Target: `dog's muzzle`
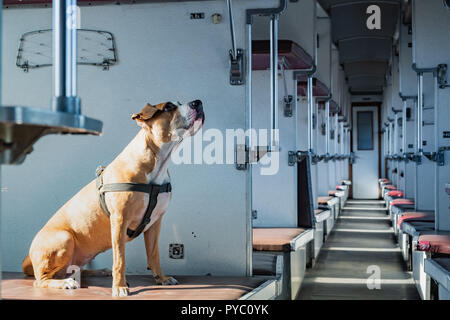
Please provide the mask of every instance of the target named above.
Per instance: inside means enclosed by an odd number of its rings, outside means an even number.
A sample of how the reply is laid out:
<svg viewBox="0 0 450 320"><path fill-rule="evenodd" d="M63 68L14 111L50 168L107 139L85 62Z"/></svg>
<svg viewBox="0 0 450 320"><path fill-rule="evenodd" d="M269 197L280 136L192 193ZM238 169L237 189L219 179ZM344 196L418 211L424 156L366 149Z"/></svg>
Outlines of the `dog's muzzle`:
<svg viewBox="0 0 450 320"><path fill-rule="evenodd" d="M200 100L195 100L188 103L188 106L196 112L195 121L199 120L200 118L202 121L202 123L204 123L205 117L203 109L202 101Z"/></svg>

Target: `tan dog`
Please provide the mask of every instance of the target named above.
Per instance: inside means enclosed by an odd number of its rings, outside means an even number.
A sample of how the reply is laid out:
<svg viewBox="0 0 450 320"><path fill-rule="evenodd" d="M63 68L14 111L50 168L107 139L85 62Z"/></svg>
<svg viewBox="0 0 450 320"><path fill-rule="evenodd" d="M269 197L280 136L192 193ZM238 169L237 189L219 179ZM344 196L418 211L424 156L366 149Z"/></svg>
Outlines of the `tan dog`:
<svg viewBox="0 0 450 320"><path fill-rule="evenodd" d="M67 278L67 268L72 265L82 267L100 253L112 247L113 253L113 264L112 273L113 279L112 296L127 296L129 292L125 277L125 243L132 240L127 234L127 229L135 230L141 223L149 205L150 194L141 192L107 192L104 198L110 217L105 213L100 203L95 179L87 185L59 209L35 237L30 247L29 254L23 261L22 268L25 274L35 276L34 287L47 288L76 289L81 285L73 279ZM204 115L201 100L196 100L184 105L168 102L154 106L147 104L140 113L131 115L142 128L136 136L120 154L103 170L103 184L124 183L155 184L159 185L166 184L170 181L167 167L171 153L185 137L194 135L204 123ZM150 221L143 230L147 256L148 269L151 269L157 283L166 285L177 284L176 280L163 274L159 259L158 240L161 227L161 218L166 210L171 198L171 192L158 193L156 205L153 210Z"/></svg>

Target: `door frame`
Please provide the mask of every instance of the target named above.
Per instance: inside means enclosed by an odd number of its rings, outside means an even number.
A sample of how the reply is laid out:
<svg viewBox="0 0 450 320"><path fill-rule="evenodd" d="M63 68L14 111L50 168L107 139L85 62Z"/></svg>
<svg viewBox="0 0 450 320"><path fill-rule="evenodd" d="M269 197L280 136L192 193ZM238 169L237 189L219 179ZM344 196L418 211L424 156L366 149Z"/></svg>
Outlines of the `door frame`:
<svg viewBox="0 0 450 320"><path fill-rule="evenodd" d="M382 176L381 171L381 165L382 155L381 148L382 150L381 128L382 128L381 123L382 123L381 118L381 112L382 102L352 102L351 107L352 122L353 124L353 107L374 107L377 109L378 121L378 132L376 133L378 137L378 175L380 179ZM350 129L350 151L354 153L353 146L353 126L351 131ZM349 178L353 183L353 166L349 161ZM351 188L349 196L351 199L353 196L353 191Z"/></svg>

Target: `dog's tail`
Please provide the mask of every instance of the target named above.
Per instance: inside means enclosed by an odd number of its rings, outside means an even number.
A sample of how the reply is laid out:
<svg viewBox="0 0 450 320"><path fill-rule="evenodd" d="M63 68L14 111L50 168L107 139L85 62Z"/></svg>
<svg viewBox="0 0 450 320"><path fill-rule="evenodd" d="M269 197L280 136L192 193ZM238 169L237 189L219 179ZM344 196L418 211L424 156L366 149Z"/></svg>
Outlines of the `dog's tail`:
<svg viewBox="0 0 450 320"><path fill-rule="evenodd" d="M34 272L31 260L28 254L23 261L22 264L22 269L24 273L25 274L29 276L34 276Z"/></svg>

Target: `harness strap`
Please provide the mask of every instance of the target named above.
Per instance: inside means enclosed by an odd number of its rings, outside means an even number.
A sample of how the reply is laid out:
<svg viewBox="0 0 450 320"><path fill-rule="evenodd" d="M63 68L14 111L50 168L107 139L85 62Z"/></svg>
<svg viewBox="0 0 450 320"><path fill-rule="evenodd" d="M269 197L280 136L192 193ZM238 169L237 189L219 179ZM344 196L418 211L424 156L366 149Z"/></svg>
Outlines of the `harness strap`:
<svg viewBox="0 0 450 320"><path fill-rule="evenodd" d="M141 192L149 194L149 204L141 222L135 230L127 229L127 234L130 238L134 238L140 235L145 228L145 227L151 220L151 215L157 204L157 198L160 193L172 192L172 188L170 183L159 185L153 184L123 183L103 184L102 174L105 168L106 167L100 166L96 169L96 185L99 195L100 204L105 214L110 218L110 213L107 208L105 200L105 192Z"/></svg>

